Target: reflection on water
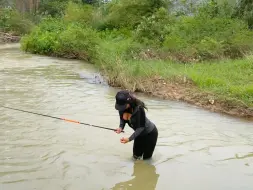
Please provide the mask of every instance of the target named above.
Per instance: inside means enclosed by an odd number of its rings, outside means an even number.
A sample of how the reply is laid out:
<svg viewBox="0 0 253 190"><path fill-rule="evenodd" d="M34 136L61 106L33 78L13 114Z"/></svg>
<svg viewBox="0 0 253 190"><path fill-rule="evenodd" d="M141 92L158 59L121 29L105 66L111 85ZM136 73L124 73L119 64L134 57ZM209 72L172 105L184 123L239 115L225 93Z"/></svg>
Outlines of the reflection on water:
<svg viewBox="0 0 253 190"><path fill-rule="evenodd" d="M160 175L156 173L156 167L153 165L146 163L143 161L136 161L134 164L133 171L133 175L132 173L133 178L130 180L118 183L111 189L113 190L155 190L157 185L158 179Z"/></svg>

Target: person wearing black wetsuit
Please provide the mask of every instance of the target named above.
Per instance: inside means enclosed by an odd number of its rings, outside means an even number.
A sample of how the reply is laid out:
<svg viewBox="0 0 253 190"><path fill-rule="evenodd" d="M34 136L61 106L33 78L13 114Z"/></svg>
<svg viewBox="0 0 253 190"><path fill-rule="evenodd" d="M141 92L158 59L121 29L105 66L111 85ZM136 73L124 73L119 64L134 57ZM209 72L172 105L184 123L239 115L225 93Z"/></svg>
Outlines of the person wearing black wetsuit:
<svg viewBox="0 0 253 190"><path fill-rule="evenodd" d="M122 90L117 93L115 97L116 101L115 105L115 109L119 112L120 121L119 128L115 129L118 134L124 129L126 122L135 132L128 138L121 138L121 143L126 143L130 142L134 140L133 151L133 157L136 159L140 159L143 155L143 159L148 159L152 157L157 141L158 135L158 131L156 125L147 118L144 108L148 109L142 101L135 97L128 91Z"/></svg>

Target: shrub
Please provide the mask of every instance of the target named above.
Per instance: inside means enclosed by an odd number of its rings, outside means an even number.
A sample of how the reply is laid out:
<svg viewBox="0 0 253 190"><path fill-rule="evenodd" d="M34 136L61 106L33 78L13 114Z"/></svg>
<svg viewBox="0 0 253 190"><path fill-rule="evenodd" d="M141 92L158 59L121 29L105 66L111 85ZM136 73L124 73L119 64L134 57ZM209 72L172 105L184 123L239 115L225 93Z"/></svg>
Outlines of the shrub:
<svg viewBox="0 0 253 190"><path fill-rule="evenodd" d="M165 37L169 32L169 25L173 23L173 20L168 13L168 11L164 8L159 8L153 15L149 17L144 17L140 24L139 24L135 33L135 39L142 43L147 44L159 45L164 42Z"/></svg>
<svg viewBox="0 0 253 190"><path fill-rule="evenodd" d="M20 35L29 33L32 29L34 25L33 24L32 22L23 15L17 11L13 9L5 8L0 8L0 30L2 30L4 32L9 32L15 35Z"/></svg>
<svg viewBox="0 0 253 190"><path fill-rule="evenodd" d="M59 35L66 27L63 22L59 19L55 19L50 17L46 17L48 18L43 19L39 25L35 27L33 31L28 35L25 35L21 40L21 48L26 51L28 51L34 53L50 55L54 54L56 49L55 50L55 45L59 36Z"/></svg>
<svg viewBox="0 0 253 190"><path fill-rule="evenodd" d="M162 0L145 0L147 1L139 0L124 0L120 1L116 0L113 0L105 6L106 12L104 10L105 14L105 18L106 17L103 24L108 28L110 29L115 28L121 28L123 27L131 29L136 28L140 23L142 19L142 17L147 17L152 15L157 9L161 7L166 6L166 3Z"/></svg>
<svg viewBox="0 0 253 190"><path fill-rule="evenodd" d="M22 46L20 47L24 50L34 53L42 54L51 55L69 58L77 58L89 61L96 56L98 39L97 33L91 28L76 24L67 24L60 20L56 19L48 18L43 21L32 33L28 35L23 37L21 41Z"/></svg>
<svg viewBox="0 0 253 190"><path fill-rule="evenodd" d="M68 2L68 0L44 0L40 2L39 11L39 13L45 15L49 15L53 17L59 17L63 15Z"/></svg>
<svg viewBox="0 0 253 190"><path fill-rule="evenodd" d="M93 7L90 5L84 4L86 5L82 5L71 2L69 2L66 8L64 16L64 21L72 23L74 22L77 23L84 25L89 24L92 22L93 11Z"/></svg>
<svg viewBox="0 0 253 190"><path fill-rule="evenodd" d="M192 17L186 16L188 17L183 17L173 26L171 28L170 34L166 36L164 44L163 44L165 49L171 52L185 52L186 55L201 60L206 59L226 57L232 58L241 57L247 52L252 49L252 45L251 45L253 41L252 36L253 33L247 29L247 25L243 21L235 19L225 18L220 18L218 17L206 19L203 17L197 17L199 16Z"/></svg>
<svg viewBox="0 0 253 190"><path fill-rule="evenodd" d="M98 40L97 33L92 29L88 27L82 27L78 25L74 25L70 24L71 25L68 25L67 29L62 32L59 36L56 48L58 53L58 55L70 58L76 58L84 60L91 62L97 55L97 50Z"/></svg>

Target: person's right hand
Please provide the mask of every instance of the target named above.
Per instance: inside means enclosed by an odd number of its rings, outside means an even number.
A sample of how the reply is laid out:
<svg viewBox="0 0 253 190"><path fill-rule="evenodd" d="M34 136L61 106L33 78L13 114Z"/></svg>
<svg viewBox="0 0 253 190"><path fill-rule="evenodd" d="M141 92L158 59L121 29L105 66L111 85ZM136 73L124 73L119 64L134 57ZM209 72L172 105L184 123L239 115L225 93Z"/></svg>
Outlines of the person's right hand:
<svg viewBox="0 0 253 190"><path fill-rule="evenodd" d="M122 129L120 128L118 128L114 131L118 134L122 132Z"/></svg>

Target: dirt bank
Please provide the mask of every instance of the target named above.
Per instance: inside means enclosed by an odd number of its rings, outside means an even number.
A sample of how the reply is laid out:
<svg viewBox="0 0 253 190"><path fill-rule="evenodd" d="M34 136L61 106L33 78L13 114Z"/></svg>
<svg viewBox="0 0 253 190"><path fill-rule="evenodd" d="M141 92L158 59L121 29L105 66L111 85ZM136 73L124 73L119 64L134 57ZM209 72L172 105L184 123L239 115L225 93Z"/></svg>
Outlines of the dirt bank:
<svg viewBox="0 0 253 190"><path fill-rule="evenodd" d="M165 80L159 77L154 77L151 79L146 79L136 81L132 86L131 91L140 92L156 97L173 100L182 101L195 105L214 112L222 113L238 117L247 118L253 121L253 108L248 107L241 102L236 101L232 100L228 100L223 97L219 97L211 93L204 92L199 89L192 83L188 81L183 81L177 82ZM111 86L121 88L128 88L117 81L110 81L109 84Z"/></svg>
<svg viewBox="0 0 253 190"><path fill-rule="evenodd" d="M19 36L14 35L10 33L8 33L0 32L0 44L13 43L17 43L19 42L21 37Z"/></svg>

